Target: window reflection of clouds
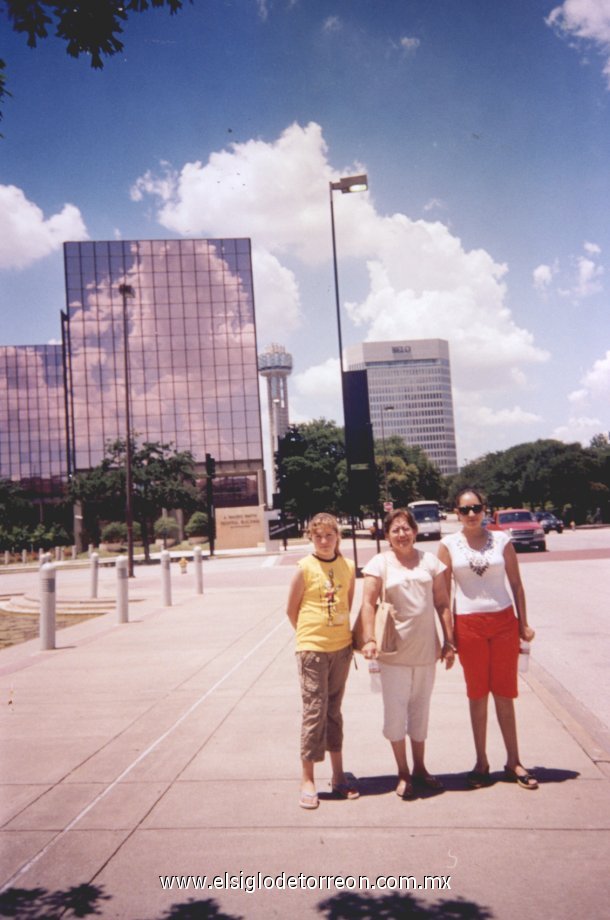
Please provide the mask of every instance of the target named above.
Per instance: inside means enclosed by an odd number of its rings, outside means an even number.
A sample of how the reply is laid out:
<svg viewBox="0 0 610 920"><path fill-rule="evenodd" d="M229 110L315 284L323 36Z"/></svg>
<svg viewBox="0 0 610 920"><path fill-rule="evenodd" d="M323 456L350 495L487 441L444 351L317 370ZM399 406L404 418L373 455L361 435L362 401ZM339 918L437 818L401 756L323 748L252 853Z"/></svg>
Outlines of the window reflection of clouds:
<svg viewBox="0 0 610 920"><path fill-rule="evenodd" d="M66 437L65 425L62 351L60 345L0 347L0 475L14 480L67 478L65 451Z"/></svg>
<svg viewBox="0 0 610 920"><path fill-rule="evenodd" d="M91 453L85 467L98 462L106 440L124 433L122 297L118 294L118 284L132 284L137 296L127 301L129 336L130 387L134 429L150 440L172 440L178 449L191 449L199 460L209 450L220 460L246 460L261 465L260 432L252 286L248 241L199 241L185 240L66 244L66 264L71 336L75 418L86 420L88 428L74 433L90 440ZM75 444L79 458L87 452L86 444Z"/></svg>

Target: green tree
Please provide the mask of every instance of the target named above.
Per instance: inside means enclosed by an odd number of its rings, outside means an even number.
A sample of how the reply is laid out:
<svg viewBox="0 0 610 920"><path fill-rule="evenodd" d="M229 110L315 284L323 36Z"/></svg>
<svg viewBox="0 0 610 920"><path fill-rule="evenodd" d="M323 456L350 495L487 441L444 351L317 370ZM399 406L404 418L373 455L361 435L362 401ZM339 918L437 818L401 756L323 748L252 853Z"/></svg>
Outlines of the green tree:
<svg viewBox="0 0 610 920"><path fill-rule="evenodd" d="M528 506L532 509L556 509L562 514L567 507L569 514L567 521L573 518L579 524L598 508L605 514L610 493L610 450L606 451L602 442L595 448L584 448L578 443L568 444L551 439L542 439L514 446L506 450L489 454L470 463L452 479L452 494L470 485L480 488L486 494L489 504L495 507Z"/></svg>
<svg viewBox="0 0 610 920"><path fill-rule="evenodd" d="M606 452L610 453L610 441L607 435L601 433L597 433L591 440L590 444L590 448L597 451Z"/></svg>
<svg viewBox="0 0 610 920"><path fill-rule="evenodd" d="M102 69L104 65L102 55L109 57L121 52L124 46L120 38L130 15L141 13L151 8L167 7L172 15L177 13L188 0L112 0L1 0L0 5L0 14L8 19L11 29L26 36L28 47L34 48L51 33L66 43L66 52L76 59L82 54L89 55L92 68ZM0 108L9 93L6 86L6 63L0 59Z"/></svg>
<svg viewBox="0 0 610 920"><path fill-rule="evenodd" d="M180 452L174 451L171 443L145 442L139 447L134 441L132 448L133 510L135 520L140 524L146 560L149 561L149 549L153 521L160 516L163 509L175 509L192 510L197 501L193 455L187 451ZM99 542L99 521L119 520L125 517L125 439L107 443L105 455L99 465L86 473L78 474L72 481L69 488L71 500L82 504L85 527L95 543Z"/></svg>
<svg viewBox="0 0 610 920"><path fill-rule="evenodd" d="M418 499L443 500L446 492L446 487L440 470L428 457L421 446L408 446L400 435L393 435L385 439L385 464L387 471L388 492L395 505L403 507L410 502ZM384 465L384 445L381 439L375 442L375 456L381 495L383 493Z"/></svg>
<svg viewBox="0 0 610 920"><path fill-rule="evenodd" d="M25 499L22 488L10 479L0 478L0 526L6 526L17 522L20 518L28 505Z"/></svg>
<svg viewBox="0 0 610 920"><path fill-rule="evenodd" d="M276 460L278 476L284 511L295 515L302 524L316 513L322 511L340 514L346 510L347 494L345 451L343 430L331 421L319 419L305 424L291 426L284 437L280 440Z"/></svg>

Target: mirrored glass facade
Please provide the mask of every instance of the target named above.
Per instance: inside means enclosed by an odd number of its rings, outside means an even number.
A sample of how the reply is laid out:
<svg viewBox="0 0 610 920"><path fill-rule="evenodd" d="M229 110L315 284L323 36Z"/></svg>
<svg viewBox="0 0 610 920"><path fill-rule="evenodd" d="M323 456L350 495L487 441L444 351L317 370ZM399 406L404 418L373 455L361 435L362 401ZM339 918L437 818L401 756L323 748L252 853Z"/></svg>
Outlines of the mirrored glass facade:
<svg viewBox="0 0 610 920"><path fill-rule="evenodd" d="M208 452L216 459L218 473L260 473L263 467L250 241L246 239L221 240L169 240L66 243L64 248L66 273L70 460L73 472L90 468L100 462L107 442L126 435L125 365L126 348L131 431L140 440L171 442L176 450L190 450L200 464ZM122 285L128 286L134 294L121 294ZM127 324L127 341L124 334L124 319Z"/></svg>
<svg viewBox="0 0 610 920"><path fill-rule="evenodd" d="M371 420L375 439L396 434L403 437L407 445L419 445L446 476L457 472L457 457L448 341L440 339L403 341L367 342L346 349L347 365L350 370L367 370Z"/></svg>
<svg viewBox="0 0 610 920"><path fill-rule="evenodd" d="M25 489L43 496L55 496L61 494L62 485L67 479L67 463L64 384L62 350L61 345L0 346L0 476L21 483Z"/></svg>

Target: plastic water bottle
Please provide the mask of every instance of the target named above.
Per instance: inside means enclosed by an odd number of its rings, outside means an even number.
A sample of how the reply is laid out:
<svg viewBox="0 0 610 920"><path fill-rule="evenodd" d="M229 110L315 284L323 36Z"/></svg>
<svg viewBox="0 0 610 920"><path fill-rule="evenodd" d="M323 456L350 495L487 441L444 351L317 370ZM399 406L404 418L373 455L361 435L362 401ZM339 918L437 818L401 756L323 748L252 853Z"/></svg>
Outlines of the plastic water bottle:
<svg viewBox="0 0 610 920"><path fill-rule="evenodd" d="M521 641L520 645L518 663L518 668L519 672L524 673L528 671L530 651L530 642Z"/></svg>
<svg viewBox="0 0 610 920"><path fill-rule="evenodd" d="M379 661L376 659L369 659L368 663L368 667L370 682L370 688L373 693L381 693L381 682Z"/></svg>

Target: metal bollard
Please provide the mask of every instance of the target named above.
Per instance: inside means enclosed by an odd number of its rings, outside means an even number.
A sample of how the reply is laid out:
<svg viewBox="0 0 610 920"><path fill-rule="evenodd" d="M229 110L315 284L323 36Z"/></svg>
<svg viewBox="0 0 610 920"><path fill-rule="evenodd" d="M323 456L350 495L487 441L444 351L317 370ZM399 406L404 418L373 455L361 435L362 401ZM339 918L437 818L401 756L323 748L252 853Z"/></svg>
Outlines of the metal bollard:
<svg viewBox="0 0 610 920"><path fill-rule="evenodd" d="M171 571L170 569L171 559L169 551L165 550L161 552L162 591L163 597L163 605L167 607L172 606L171 583Z"/></svg>
<svg viewBox="0 0 610 920"><path fill-rule="evenodd" d="M195 572L196 590L196 594L203 594L203 578L202 555L202 548L199 546L195 546L193 555Z"/></svg>
<svg viewBox="0 0 610 920"><path fill-rule="evenodd" d="M90 597L95 600L98 596L98 587L99 565L99 554L95 552L91 554L90 561L90 568L91 572L90 583Z"/></svg>
<svg viewBox="0 0 610 920"><path fill-rule="evenodd" d="M56 603L56 593L55 566L51 563L45 563L40 571L40 621L39 628L42 650L55 649Z"/></svg>
<svg viewBox="0 0 610 920"><path fill-rule="evenodd" d="M28 553L26 549L22 549L22 564L26 564L28 560Z"/></svg>
<svg viewBox="0 0 610 920"><path fill-rule="evenodd" d="M71 556L72 560L76 560L77 558L77 548L74 544L71 548Z"/></svg>
<svg viewBox="0 0 610 920"><path fill-rule="evenodd" d="M119 623L129 623L128 598L128 560L126 556L119 556L116 560L117 586L117 614Z"/></svg>
<svg viewBox="0 0 610 920"><path fill-rule="evenodd" d="M8 565L10 562L10 553L7 549L4 553L4 561L5 565Z"/></svg>

